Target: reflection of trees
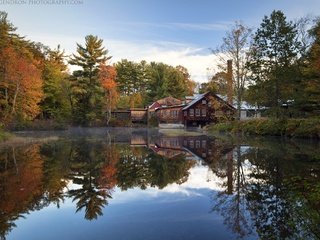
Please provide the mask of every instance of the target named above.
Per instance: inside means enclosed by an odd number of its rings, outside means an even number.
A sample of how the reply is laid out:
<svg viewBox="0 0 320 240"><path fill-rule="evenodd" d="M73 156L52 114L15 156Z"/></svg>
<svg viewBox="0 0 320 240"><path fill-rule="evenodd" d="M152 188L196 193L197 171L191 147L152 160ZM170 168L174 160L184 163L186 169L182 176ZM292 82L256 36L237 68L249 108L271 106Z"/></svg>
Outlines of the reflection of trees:
<svg viewBox="0 0 320 240"><path fill-rule="evenodd" d="M121 151L120 158L117 167L118 172L117 175L118 186L124 190L135 187L139 187L143 190L149 186L158 186L159 188L163 188L169 184L175 182L180 184L187 180L188 175L188 171L194 162L186 160L184 155L179 155L173 158L168 159L160 155L158 155L145 148L139 148L133 149L125 146Z"/></svg>
<svg viewBox="0 0 320 240"><path fill-rule="evenodd" d="M43 167L43 160L40 156L39 151L39 145L34 145L23 148L18 148L12 147L0 152L0 221L0 235L1 239L5 239L5 236L16 226L14 222L28 212L42 207L48 205L48 202L42 200L43 186L41 183L44 178L42 169Z"/></svg>
<svg viewBox="0 0 320 240"><path fill-rule="evenodd" d="M224 218L224 223L235 233L241 238L246 236L252 234L252 228L247 209L246 188L246 180L244 172L243 165L244 160L241 156L239 144L235 149L235 150L228 153L225 157L220 159L221 164L218 166L223 166L223 168L214 170L219 172L220 177L226 179L226 182L221 186L227 189L226 191L218 192L214 199L215 204L213 207L213 211L218 211Z"/></svg>
<svg viewBox="0 0 320 240"><path fill-rule="evenodd" d="M73 198L73 201L77 201L77 212L85 208L85 218L89 220L97 219L97 217L102 215L102 208L108 204L107 198L111 198L112 188L115 186L108 181L113 181L108 174L110 169L110 162L115 160L110 158L115 156L112 156L107 152L112 151L110 144L105 145L97 142L92 142L84 139L78 142L76 146L74 146L70 164L71 170L70 177L74 184L81 185L81 188L69 190L68 195Z"/></svg>
<svg viewBox="0 0 320 240"><path fill-rule="evenodd" d="M235 232L237 232L239 237L244 237L251 232L247 231L252 223L260 239L311 239L320 238L320 203L319 205L320 195L319 184L320 170L319 161L315 162L314 156L307 154L301 148L297 151L292 151L291 146L281 143L276 143L264 146L262 145L258 148L251 148L245 152L241 153L239 149L234 155L232 171L233 173L231 178L230 171L230 165L227 158L219 160L222 162L218 166L223 167L220 169L215 167L214 171L218 172L221 178L226 179L223 186L227 189L218 194L216 198L216 204L213 209L220 212L225 219L225 223ZM230 180L232 179L233 192L230 196Z"/></svg>

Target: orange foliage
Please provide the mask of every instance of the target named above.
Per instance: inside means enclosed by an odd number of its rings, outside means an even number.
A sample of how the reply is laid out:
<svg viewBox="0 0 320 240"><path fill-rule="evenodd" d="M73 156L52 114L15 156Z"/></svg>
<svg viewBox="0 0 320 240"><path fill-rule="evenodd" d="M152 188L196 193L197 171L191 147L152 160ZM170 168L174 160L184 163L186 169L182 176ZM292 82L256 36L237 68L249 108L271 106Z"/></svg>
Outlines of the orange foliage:
<svg viewBox="0 0 320 240"><path fill-rule="evenodd" d="M39 145L33 145L22 151L12 148L12 151L10 161L16 162L16 166L7 171L6 176L2 176L5 178L4 184L5 182L4 188L6 191L0 195L1 199L0 204L0 209L1 209L8 214L15 212L24 212L38 200L42 196L43 192L43 188L42 181L44 176L43 173L43 160L40 155L40 149Z"/></svg>
<svg viewBox="0 0 320 240"><path fill-rule="evenodd" d="M100 175L98 179L98 182L101 187L104 188L111 190L112 189L116 186L117 182L116 176L117 172L117 170L116 165L119 160L120 156L118 151L114 145L108 145L105 150L105 154L106 162L100 171Z"/></svg>
<svg viewBox="0 0 320 240"><path fill-rule="evenodd" d="M101 82L102 87L106 90L109 91L115 89L117 85L115 81L116 77L116 70L113 66L102 64L101 64L99 68L100 69L99 74L99 78Z"/></svg>
<svg viewBox="0 0 320 240"><path fill-rule="evenodd" d="M28 59L24 56L20 54L14 49L12 47L8 47L3 50L1 54L2 58L2 63L5 70L4 78L4 82L3 86L6 86L8 94L7 99L7 106L10 110L10 114L14 114L19 112L23 118L27 119L31 119L35 118L40 111L39 105L38 104L41 100L43 95L42 88L41 70L37 68L37 62Z"/></svg>
<svg viewBox="0 0 320 240"><path fill-rule="evenodd" d="M106 107L109 112L110 110L115 108L118 98L117 85L115 80L116 78L116 71L115 67L109 65L101 64L99 68L99 72L98 76L102 86L103 87L105 91L106 103Z"/></svg>

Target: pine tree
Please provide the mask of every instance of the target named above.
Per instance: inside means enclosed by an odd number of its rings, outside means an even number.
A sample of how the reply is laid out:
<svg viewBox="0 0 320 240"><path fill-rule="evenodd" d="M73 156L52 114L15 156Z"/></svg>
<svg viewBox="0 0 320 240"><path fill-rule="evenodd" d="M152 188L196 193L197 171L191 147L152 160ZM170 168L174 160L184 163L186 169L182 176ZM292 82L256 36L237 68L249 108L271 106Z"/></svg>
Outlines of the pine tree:
<svg viewBox="0 0 320 240"><path fill-rule="evenodd" d="M80 66L83 70L75 71L71 79L71 88L73 100L73 119L76 124L89 125L95 121L102 119L103 113L103 107L104 91L98 78L99 64L106 62L106 61L112 57L107 57L108 51L103 46L103 40L98 38L97 36L89 35L85 37L85 47L77 43L77 55L73 54L69 62L72 65Z"/></svg>
<svg viewBox="0 0 320 240"><path fill-rule="evenodd" d="M255 86L251 88L257 90L256 94L257 100L266 106L275 110L276 116L279 116L281 105L291 99L290 91L292 71L292 64L296 61L299 47L299 43L297 40L297 30L295 24L286 21L285 15L280 11L273 11L270 17L265 16L260 26L255 34L252 47L251 58L248 65L252 74L251 78L255 81ZM267 99L259 99L259 96L265 96ZM267 92L269 94L264 94L263 92Z"/></svg>

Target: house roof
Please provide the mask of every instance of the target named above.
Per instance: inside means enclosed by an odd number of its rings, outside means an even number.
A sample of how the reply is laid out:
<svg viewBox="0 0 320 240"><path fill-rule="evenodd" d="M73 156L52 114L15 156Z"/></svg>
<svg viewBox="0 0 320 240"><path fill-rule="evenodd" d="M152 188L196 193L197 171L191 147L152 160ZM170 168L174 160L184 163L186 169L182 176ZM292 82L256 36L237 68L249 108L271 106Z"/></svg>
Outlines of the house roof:
<svg viewBox="0 0 320 240"><path fill-rule="evenodd" d="M156 105L165 106L169 106L178 105L182 103L182 101L176 98L169 96L170 97L166 97L158 100L153 103L148 107L150 108L154 108L158 106Z"/></svg>
<svg viewBox="0 0 320 240"><path fill-rule="evenodd" d="M165 106L159 107L155 109L155 111L163 109L167 109L180 107L184 107L185 105L186 104L181 104L179 105Z"/></svg>
<svg viewBox="0 0 320 240"><path fill-rule="evenodd" d="M205 93L196 95L195 94L195 98L185 106L182 110L186 110L190 107L198 102L204 97L208 94L210 93L208 92ZM213 94L213 96L225 102L225 104L232 108L236 108L235 107L227 102L226 99L221 98L219 95L215 94Z"/></svg>
<svg viewBox="0 0 320 240"><path fill-rule="evenodd" d="M194 99L185 106L182 110L186 110L187 109L202 99L205 95L209 93L210 92L206 92L206 93L195 95Z"/></svg>

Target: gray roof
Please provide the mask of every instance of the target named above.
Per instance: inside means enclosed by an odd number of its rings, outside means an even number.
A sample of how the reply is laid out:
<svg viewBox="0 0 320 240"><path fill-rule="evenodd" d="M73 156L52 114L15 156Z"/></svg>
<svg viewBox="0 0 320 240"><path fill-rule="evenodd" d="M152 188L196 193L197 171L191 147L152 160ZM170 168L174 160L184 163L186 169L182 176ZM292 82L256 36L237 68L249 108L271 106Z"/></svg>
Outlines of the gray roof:
<svg viewBox="0 0 320 240"><path fill-rule="evenodd" d="M182 110L186 110L187 109L194 104L203 98L208 92L201 94L199 94L195 95L193 100L187 104L188 105L183 108L182 109Z"/></svg>

